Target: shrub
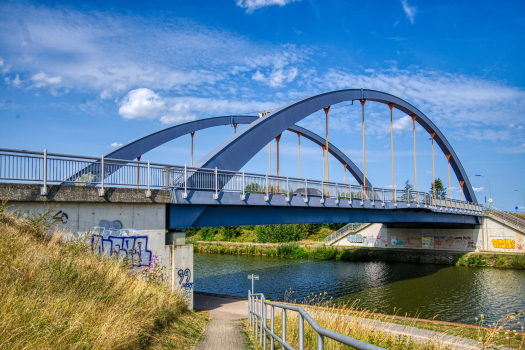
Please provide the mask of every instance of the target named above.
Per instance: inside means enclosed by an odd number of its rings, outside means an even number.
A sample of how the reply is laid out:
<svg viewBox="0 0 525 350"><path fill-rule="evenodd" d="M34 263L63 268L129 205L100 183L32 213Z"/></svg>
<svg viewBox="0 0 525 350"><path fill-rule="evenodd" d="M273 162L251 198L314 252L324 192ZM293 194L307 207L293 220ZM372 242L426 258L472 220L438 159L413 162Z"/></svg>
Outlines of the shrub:
<svg viewBox="0 0 525 350"><path fill-rule="evenodd" d="M271 242L280 243L291 242L298 241L304 238L304 233L300 229L298 225L263 225L255 227L255 232L258 242L263 243Z"/></svg>

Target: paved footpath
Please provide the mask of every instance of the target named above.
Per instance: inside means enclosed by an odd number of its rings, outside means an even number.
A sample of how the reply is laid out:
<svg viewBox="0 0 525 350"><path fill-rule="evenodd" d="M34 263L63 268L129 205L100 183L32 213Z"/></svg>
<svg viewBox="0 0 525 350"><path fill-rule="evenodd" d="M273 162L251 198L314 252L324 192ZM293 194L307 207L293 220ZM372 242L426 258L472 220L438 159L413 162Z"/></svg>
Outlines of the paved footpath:
<svg viewBox="0 0 525 350"><path fill-rule="evenodd" d="M229 349L236 350L246 350L245 340L245 336L242 332L242 325L239 319L248 317L247 301L230 298L225 298L200 294L195 293L194 296L194 309L199 310L210 310L210 322L206 325L202 339L197 346L195 350L225 350Z"/></svg>

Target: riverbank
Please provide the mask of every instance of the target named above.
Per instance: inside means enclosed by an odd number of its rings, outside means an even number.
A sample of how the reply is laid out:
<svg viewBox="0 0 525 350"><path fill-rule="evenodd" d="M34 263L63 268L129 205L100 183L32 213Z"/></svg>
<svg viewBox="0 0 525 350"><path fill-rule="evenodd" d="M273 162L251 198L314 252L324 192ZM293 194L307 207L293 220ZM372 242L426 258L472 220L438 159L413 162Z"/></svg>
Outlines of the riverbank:
<svg viewBox="0 0 525 350"><path fill-rule="evenodd" d="M349 261L358 262L379 261L412 263L466 266L482 266L500 268L525 269L525 254L505 254L476 252L464 253L449 251L421 250L369 248L337 248L321 245L300 245L292 243L277 244L273 243L259 244L253 243L213 242L189 241L194 247L194 252L216 254L243 255L276 257L306 259Z"/></svg>

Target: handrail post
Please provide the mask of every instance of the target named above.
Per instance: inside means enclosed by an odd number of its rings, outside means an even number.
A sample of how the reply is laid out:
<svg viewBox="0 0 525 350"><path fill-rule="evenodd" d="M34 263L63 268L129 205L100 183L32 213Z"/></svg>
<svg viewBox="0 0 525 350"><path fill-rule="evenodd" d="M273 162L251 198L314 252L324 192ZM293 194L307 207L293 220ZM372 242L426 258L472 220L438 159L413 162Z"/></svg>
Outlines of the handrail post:
<svg viewBox="0 0 525 350"><path fill-rule="evenodd" d="M284 344L286 341L286 309L282 308L282 338ZM282 349L285 350L284 346L283 344Z"/></svg>
<svg viewBox="0 0 525 350"><path fill-rule="evenodd" d="M317 334L317 349L320 350L324 350L324 336L318 333Z"/></svg>
<svg viewBox="0 0 525 350"><path fill-rule="evenodd" d="M146 195L145 193L146 198L150 198L151 196L151 192L150 187L151 181L150 164L150 160L148 160L147 163L147 186Z"/></svg>
<svg viewBox="0 0 525 350"><path fill-rule="evenodd" d="M287 202L291 201L290 200L290 196L289 183L289 178L287 175L286 179L286 183L287 189L286 188L287 194L285 200Z"/></svg>
<svg viewBox="0 0 525 350"><path fill-rule="evenodd" d="M321 189L322 197L320 201L321 204L325 203L324 202L324 189L325 191L324 185L324 181L321 181Z"/></svg>
<svg viewBox="0 0 525 350"><path fill-rule="evenodd" d="M242 174L242 189L241 200L244 201L245 199L245 173L243 169Z"/></svg>
<svg viewBox="0 0 525 350"><path fill-rule="evenodd" d="M101 161L101 173L100 171L101 177L101 187L98 192L99 196L101 197L105 196L104 179L104 157L102 154Z"/></svg>
<svg viewBox="0 0 525 350"><path fill-rule="evenodd" d="M215 167L215 190L214 199L217 200L218 198L218 174L217 167Z"/></svg>
<svg viewBox="0 0 525 350"><path fill-rule="evenodd" d="M375 205L375 195L374 188L372 185L371 189L372 205Z"/></svg>
<svg viewBox="0 0 525 350"><path fill-rule="evenodd" d="M266 195L264 199L267 203L269 200L269 183L268 174L265 175L266 187L265 185L266 189Z"/></svg>
<svg viewBox="0 0 525 350"><path fill-rule="evenodd" d="M304 317L299 313L298 318L299 316L299 331L298 329L299 337L299 350L304 350Z"/></svg>
<svg viewBox="0 0 525 350"><path fill-rule="evenodd" d="M40 190L40 195L43 196L47 196L48 192L47 185L47 151L48 150L44 149L43 158L43 186Z"/></svg>
<svg viewBox="0 0 525 350"><path fill-rule="evenodd" d="M275 345L273 336L274 332L274 307L272 304L271 309L271 329L270 348L271 350L275 350Z"/></svg>
<svg viewBox="0 0 525 350"><path fill-rule="evenodd" d="M183 198L186 199L187 197L187 166L185 163L184 168L184 189Z"/></svg>
<svg viewBox="0 0 525 350"><path fill-rule="evenodd" d="M308 189L307 184L307 180L305 177L305 193L304 202L307 203L308 201L308 197L307 193Z"/></svg>
<svg viewBox="0 0 525 350"><path fill-rule="evenodd" d="M335 204L338 205L339 201L338 183L336 183L335 186Z"/></svg>
<svg viewBox="0 0 525 350"><path fill-rule="evenodd" d="M267 306L265 305L265 301L264 298L262 303L263 307L263 313L262 311L263 318L263 326L261 332L262 330L263 338L263 349L266 350L267 337L267 333L266 329L267 325Z"/></svg>

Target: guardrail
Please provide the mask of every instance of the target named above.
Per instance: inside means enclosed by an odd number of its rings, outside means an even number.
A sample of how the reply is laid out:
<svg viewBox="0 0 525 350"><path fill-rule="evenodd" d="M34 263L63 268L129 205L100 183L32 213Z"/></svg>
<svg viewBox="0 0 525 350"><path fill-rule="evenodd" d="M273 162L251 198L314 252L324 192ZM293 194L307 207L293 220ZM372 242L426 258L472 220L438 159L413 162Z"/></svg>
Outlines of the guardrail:
<svg viewBox="0 0 525 350"><path fill-rule="evenodd" d="M486 215L504 223L513 226L517 229L521 231L525 232L525 220L522 219L510 213L503 211L491 206L487 206L485 209L485 215Z"/></svg>
<svg viewBox="0 0 525 350"><path fill-rule="evenodd" d="M244 201L247 193L259 193L264 195L267 202L271 195L283 195L288 203L292 196L301 196L306 203L312 197L319 198L321 204L328 198L334 199L336 206L342 200L370 201L373 206L380 202L383 207L388 202L395 203L407 203L407 206L445 208L454 211L474 214L482 211L483 206L453 199L435 198L429 193L424 192L377 188L287 177L213 169L200 168L145 162L73 155L5 149L0 149L0 180L42 183L41 195L47 195L47 183L55 183L82 186L98 186L100 196L105 195L105 186L145 188L147 198L151 195L151 188L179 189L184 191L183 197L186 198L189 190L206 190L212 192L216 200L219 192L238 192Z"/></svg>
<svg viewBox="0 0 525 350"><path fill-rule="evenodd" d="M325 244L329 244L331 242L336 240L340 237L345 235L346 234L351 231L355 231L367 224L363 223L349 223L331 234L324 239L325 243Z"/></svg>
<svg viewBox="0 0 525 350"><path fill-rule="evenodd" d="M267 338L269 337L271 350L275 349L275 340L281 345L283 349L295 350L287 341L287 320L286 315L288 310L293 311L298 313L299 322L298 337L299 350L304 350L305 344L304 323L305 319L317 334L317 349L320 350L324 349L325 337L332 339L338 342L352 347L358 350L385 350L384 348L361 341L326 329L319 326L315 320L301 307L294 306L267 301L262 293L252 293L248 290L248 304L249 324L260 344L266 350L267 346ZM275 333L275 307L281 308L282 314L282 332L280 336ZM270 329L267 324L268 319L267 314L268 306L270 306Z"/></svg>

